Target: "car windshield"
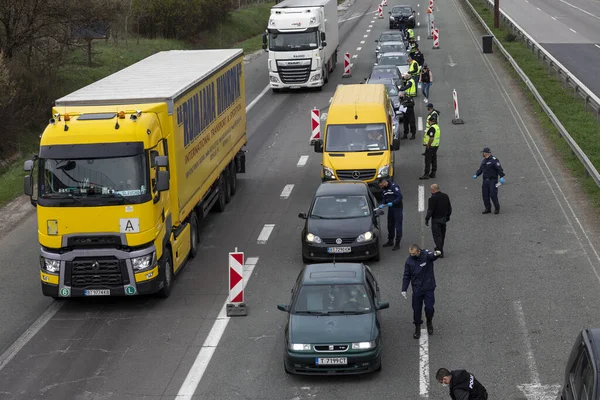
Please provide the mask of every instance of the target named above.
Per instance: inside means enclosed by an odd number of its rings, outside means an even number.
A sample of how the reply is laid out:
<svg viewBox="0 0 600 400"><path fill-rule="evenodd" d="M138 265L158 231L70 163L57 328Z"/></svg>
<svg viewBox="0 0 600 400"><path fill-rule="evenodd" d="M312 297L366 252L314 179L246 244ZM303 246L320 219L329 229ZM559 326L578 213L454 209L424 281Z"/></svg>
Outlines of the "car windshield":
<svg viewBox="0 0 600 400"><path fill-rule="evenodd" d="M379 64L393 65L397 66L402 65L408 65L408 55L404 53L403 54L393 55L382 55L379 60Z"/></svg>
<svg viewBox="0 0 600 400"><path fill-rule="evenodd" d="M391 33L387 34L382 34L379 39L379 43L394 41L403 41L404 39L401 33Z"/></svg>
<svg viewBox="0 0 600 400"><path fill-rule="evenodd" d="M392 8L392 13L395 14L400 14L407 15L412 14L412 9L409 7L400 6L396 6Z"/></svg>
<svg viewBox="0 0 600 400"><path fill-rule="evenodd" d="M320 196L316 198L312 209L310 213L310 218L327 219L347 219L365 217L371 215L371 211L366 196L355 195L353 196Z"/></svg>
<svg viewBox="0 0 600 400"><path fill-rule="evenodd" d="M39 197L48 199L57 198L85 198L107 196L129 197L147 194L148 186L146 168L146 158L144 154L132 156L115 158L65 159L40 159L40 174Z"/></svg>
<svg viewBox="0 0 600 400"><path fill-rule="evenodd" d="M346 313L350 314L371 312L373 308L365 287L363 284L338 284L334 285L305 285L301 287L292 312L300 314L320 314L325 315L339 313Z"/></svg>
<svg viewBox="0 0 600 400"><path fill-rule="evenodd" d="M386 53L387 52L405 52L406 50L406 46L402 44L390 44L388 41L387 43L383 43L380 47L380 54Z"/></svg>
<svg viewBox="0 0 600 400"><path fill-rule="evenodd" d="M400 79L400 76L397 68L395 67L389 67L385 68L374 68L369 79L375 80L378 79L384 79L388 78L395 79Z"/></svg>
<svg viewBox="0 0 600 400"><path fill-rule="evenodd" d="M397 86L393 84L385 84L389 97L398 96L399 93L397 89Z"/></svg>
<svg viewBox="0 0 600 400"><path fill-rule="evenodd" d="M317 32L301 32L279 33L269 33L269 50L274 51L286 51L309 50L318 48L318 42Z"/></svg>
<svg viewBox="0 0 600 400"><path fill-rule="evenodd" d="M328 125L326 133L325 144L325 151L330 152L357 152L364 151L387 150L388 146L385 124L349 124L347 125Z"/></svg>

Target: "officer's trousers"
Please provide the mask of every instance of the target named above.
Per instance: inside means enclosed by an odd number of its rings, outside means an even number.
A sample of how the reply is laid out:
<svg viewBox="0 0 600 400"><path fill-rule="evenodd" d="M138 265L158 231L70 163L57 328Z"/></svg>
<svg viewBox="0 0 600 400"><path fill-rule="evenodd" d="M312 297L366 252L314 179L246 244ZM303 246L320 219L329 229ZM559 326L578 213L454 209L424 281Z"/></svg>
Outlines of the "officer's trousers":
<svg viewBox="0 0 600 400"><path fill-rule="evenodd" d="M434 218L432 220L431 229L434 242L436 246L436 249L443 252L444 245L445 241L446 229L446 218Z"/></svg>
<svg viewBox="0 0 600 400"><path fill-rule="evenodd" d="M407 109L404 114L403 119L404 132L404 136L407 136L409 133L409 126L410 128L410 132L413 136L416 135L416 131L415 116L414 107L407 107Z"/></svg>
<svg viewBox="0 0 600 400"><path fill-rule="evenodd" d="M428 150L426 147L425 154L425 164L424 175L429 175L431 169L431 174L435 174L437 170L437 153L438 149L437 145L436 147L431 146Z"/></svg>
<svg viewBox="0 0 600 400"><path fill-rule="evenodd" d="M388 241L393 241L395 236L396 241L400 243L403 233L402 229L403 221L403 209L399 208L389 207L387 216L388 228Z"/></svg>
<svg viewBox="0 0 600 400"><path fill-rule="evenodd" d="M413 318L414 324L419 325L423 324L422 317L422 313L423 303L425 306L425 314L427 319L433 318L434 314L434 307L435 301L434 290L413 292L412 300L413 314Z"/></svg>
<svg viewBox="0 0 600 400"><path fill-rule="evenodd" d="M496 187L497 179L483 179L482 188L482 192L483 202L486 210L491 210L490 198L496 210L500 208L498 197L498 188Z"/></svg>

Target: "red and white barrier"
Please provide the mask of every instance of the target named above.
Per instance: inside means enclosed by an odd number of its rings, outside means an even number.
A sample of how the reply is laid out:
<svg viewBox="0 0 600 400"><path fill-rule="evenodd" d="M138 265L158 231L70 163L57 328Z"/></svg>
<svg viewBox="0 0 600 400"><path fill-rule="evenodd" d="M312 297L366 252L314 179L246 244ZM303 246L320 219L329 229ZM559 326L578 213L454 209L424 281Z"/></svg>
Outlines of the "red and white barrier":
<svg viewBox="0 0 600 400"><path fill-rule="evenodd" d="M317 140L321 139L320 124L320 110L314 107L311 111L311 131L310 144L313 145L315 140Z"/></svg>
<svg viewBox="0 0 600 400"><path fill-rule="evenodd" d="M429 23L428 36L427 38L429 39L433 39L433 33L435 29L434 20L434 15L431 13L429 13L427 14Z"/></svg>
<svg viewBox="0 0 600 400"><path fill-rule="evenodd" d="M459 110L457 97L457 93L455 89L453 89L453 98L454 114L454 118L452 121L453 124L464 124L464 121L460 118L459 114Z"/></svg>
<svg viewBox="0 0 600 400"><path fill-rule="evenodd" d="M434 6L434 0L429 0L429 7L433 12Z"/></svg>
<svg viewBox="0 0 600 400"><path fill-rule="evenodd" d="M378 18L383 19L383 9L382 4L379 4L377 11L378 15Z"/></svg>
<svg viewBox="0 0 600 400"><path fill-rule="evenodd" d="M235 252L229 252L229 302L227 305L227 316L244 316L248 314L244 302L244 281L243 276L244 256L244 252L238 252L236 247Z"/></svg>
<svg viewBox="0 0 600 400"><path fill-rule="evenodd" d="M351 73L350 53L346 52L344 56L344 71L343 78L347 78L352 76Z"/></svg>
<svg viewBox="0 0 600 400"><path fill-rule="evenodd" d="M388 4L387 5L387 0L383 0L382 4L383 6L387 6Z"/></svg>
<svg viewBox="0 0 600 400"><path fill-rule="evenodd" d="M433 49L439 49L439 30L438 28L434 28L433 31Z"/></svg>

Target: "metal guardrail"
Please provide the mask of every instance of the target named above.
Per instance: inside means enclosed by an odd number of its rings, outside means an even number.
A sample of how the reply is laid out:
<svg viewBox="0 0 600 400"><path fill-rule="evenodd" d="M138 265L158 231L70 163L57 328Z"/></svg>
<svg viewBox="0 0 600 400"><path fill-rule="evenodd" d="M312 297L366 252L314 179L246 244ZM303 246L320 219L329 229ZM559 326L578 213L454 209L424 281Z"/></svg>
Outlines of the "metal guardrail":
<svg viewBox="0 0 600 400"><path fill-rule="evenodd" d="M587 111L589 105L591 109L595 111L597 121L600 122L600 98L589 89L580 81L556 59L546 50L540 45L515 22L512 18L507 15L504 11L500 10L500 18L511 30L532 52L541 61L565 84L566 88L571 88L574 95L577 95L583 99L585 103L585 108ZM485 0L486 6L493 12L494 5L493 0Z"/></svg>
<svg viewBox="0 0 600 400"><path fill-rule="evenodd" d="M560 136L565 140L571 149L572 153L578 158L585 168L587 176L591 177L595 181L596 185L600 187L600 174L584 152L570 135L562 124L544 100L530 80L508 52L497 39L485 22L477 12L469 0L461 0L468 5L472 13L479 21L488 34L493 36L493 41L496 46L518 74L559 132ZM513 29L519 29L521 33L522 37L527 37L533 49L537 49L538 53L543 52L547 58L553 60L554 65L561 69L563 76L569 76L569 81L575 83L579 89L579 94L583 91L587 92L590 100L586 100L586 105L594 102L596 113L600 108L600 99L592 93L568 71L536 42L528 35L513 21ZM509 19L511 18L502 13L502 17ZM489 4L489 0L485 2Z"/></svg>

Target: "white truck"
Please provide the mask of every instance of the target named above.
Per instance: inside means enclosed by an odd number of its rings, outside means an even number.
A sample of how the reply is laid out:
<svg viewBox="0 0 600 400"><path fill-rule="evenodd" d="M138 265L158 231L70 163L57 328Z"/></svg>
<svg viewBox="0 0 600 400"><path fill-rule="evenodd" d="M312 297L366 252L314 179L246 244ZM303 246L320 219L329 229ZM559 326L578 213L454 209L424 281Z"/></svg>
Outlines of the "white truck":
<svg viewBox="0 0 600 400"><path fill-rule="evenodd" d="M263 49L269 52L268 63L270 86L275 93L283 88L295 89L306 87L321 88L328 80L329 74L336 68L339 43L337 0L285 0L272 7L267 29L263 37Z"/></svg>

